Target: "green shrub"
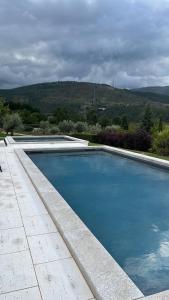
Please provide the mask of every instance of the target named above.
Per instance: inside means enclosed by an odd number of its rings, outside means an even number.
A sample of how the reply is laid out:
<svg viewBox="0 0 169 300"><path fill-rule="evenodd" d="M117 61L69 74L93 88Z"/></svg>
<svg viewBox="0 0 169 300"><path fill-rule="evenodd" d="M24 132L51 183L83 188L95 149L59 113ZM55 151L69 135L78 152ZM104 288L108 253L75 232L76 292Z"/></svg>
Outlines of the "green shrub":
<svg viewBox="0 0 169 300"><path fill-rule="evenodd" d="M169 155L169 130L167 127L166 129L161 132L160 132L154 137L153 146L153 151L160 155Z"/></svg>
<svg viewBox="0 0 169 300"><path fill-rule="evenodd" d="M135 132L107 132L103 131L98 134L96 138L97 143L109 145L114 147L118 147L127 149L144 151L148 151L150 148L152 143L152 139L150 134L143 130L139 130Z"/></svg>
<svg viewBox="0 0 169 300"><path fill-rule="evenodd" d="M48 129L48 134L55 135L60 133L58 132L60 132L58 127L56 126L52 126L52 127Z"/></svg>
<svg viewBox="0 0 169 300"><path fill-rule="evenodd" d="M75 123L70 120L66 120L62 121L58 124L59 130L63 133L69 133L74 131L75 129Z"/></svg>
<svg viewBox="0 0 169 300"><path fill-rule="evenodd" d="M40 128L33 128L32 133L34 135L42 135L43 134L43 130Z"/></svg>
<svg viewBox="0 0 169 300"><path fill-rule="evenodd" d="M40 124L41 134L48 134L48 132L50 125L48 121L41 121Z"/></svg>
<svg viewBox="0 0 169 300"><path fill-rule="evenodd" d="M88 128L88 124L85 122L77 121L79 122L75 123L75 131L78 133L86 132Z"/></svg>
<svg viewBox="0 0 169 300"><path fill-rule="evenodd" d="M98 123L95 124L97 125L90 125L88 129L89 133L92 134L97 134L102 131L102 128L100 124Z"/></svg>
<svg viewBox="0 0 169 300"><path fill-rule="evenodd" d="M109 132L113 132L120 131L121 127L118 125L109 125L111 126L106 126L104 130L104 131Z"/></svg>

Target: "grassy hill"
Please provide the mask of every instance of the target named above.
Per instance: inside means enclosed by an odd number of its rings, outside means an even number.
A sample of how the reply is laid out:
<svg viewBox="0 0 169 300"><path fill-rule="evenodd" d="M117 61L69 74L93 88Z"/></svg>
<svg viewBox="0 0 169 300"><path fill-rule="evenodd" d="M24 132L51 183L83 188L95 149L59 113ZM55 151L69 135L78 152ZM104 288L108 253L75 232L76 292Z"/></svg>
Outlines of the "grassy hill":
<svg viewBox="0 0 169 300"><path fill-rule="evenodd" d="M33 107L38 108L41 112L46 114L54 112L59 107L70 108L75 111L82 111L89 107L93 106L100 110L103 106L105 110L104 114L109 117L115 117L123 113L127 114L131 120L135 121L140 117L146 103L150 103L154 108L155 114L160 114L165 115L165 119L169 120L169 96L150 94L146 92L145 93L123 89L117 89L105 84L98 84L82 82L54 82L52 83L44 83L26 86L12 89L0 90L0 96L4 97L9 102L14 102L31 105Z"/></svg>

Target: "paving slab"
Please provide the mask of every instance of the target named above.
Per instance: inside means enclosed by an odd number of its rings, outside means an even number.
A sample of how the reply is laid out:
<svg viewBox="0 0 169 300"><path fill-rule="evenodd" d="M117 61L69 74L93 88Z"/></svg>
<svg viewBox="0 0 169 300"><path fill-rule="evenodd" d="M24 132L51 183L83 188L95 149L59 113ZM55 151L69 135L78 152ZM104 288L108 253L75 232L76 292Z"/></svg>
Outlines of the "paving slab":
<svg viewBox="0 0 169 300"><path fill-rule="evenodd" d="M35 275L33 266L31 258L29 251L24 251L22 252L14 253L10 254L0 255L0 270L1 268L0 277L0 293L4 293L14 291L21 289L29 288L30 287L37 286L37 281Z"/></svg>
<svg viewBox="0 0 169 300"><path fill-rule="evenodd" d="M19 210L17 209L12 211L10 211L5 212L5 214L1 212L0 215L0 230L5 229L15 228L23 226L22 223L22 222Z"/></svg>
<svg viewBox="0 0 169 300"><path fill-rule="evenodd" d="M32 200L28 201L20 201L19 199L18 203L19 201L19 205L21 212L21 214L25 217L30 217L40 215L47 214L47 212L42 202L38 201L36 201L36 202Z"/></svg>
<svg viewBox="0 0 169 300"><path fill-rule="evenodd" d="M4 294L0 295L0 300L42 300L38 287L34 287L36 288L31 288L27 289L14 292Z"/></svg>
<svg viewBox="0 0 169 300"><path fill-rule="evenodd" d="M18 208L17 202L15 197L14 199L10 194L9 196L3 197L5 196L1 196L0 199L0 208L1 214L3 211L3 213L16 211Z"/></svg>
<svg viewBox="0 0 169 300"><path fill-rule="evenodd" d="M46 300L88 300L93 298L92 294L85 281L80 273L78 268L76 264L72 258L62 260L44 264L36 265L36 270L41 290L43 299Z"/></svg>
<svg viewBox="0 0 169 300"><path fill-rule="evenodd" d="M13 229L0 230L0 255L3 254L18 252L28 249L28 246L24 230L23 228L11 228Z"/></svg>
<svg viewBox="0 0 169 300"><path fill-rule="evenodd" d="M28 236L42 234L50 233L55 232L57 232L56 226L54 224L49 215L39 215L41 216L25 217L23 220L26 232Z"/></svg>
<svg viewBox="0 0 169 300"><path fill-rule="evenodd" d="M48 233L50 234L45 234L33 236L28 237L28 240L33 259L34 264L38 264L52 261L67 258L71 256L71 255L69 251L59 233Z"/></svg>

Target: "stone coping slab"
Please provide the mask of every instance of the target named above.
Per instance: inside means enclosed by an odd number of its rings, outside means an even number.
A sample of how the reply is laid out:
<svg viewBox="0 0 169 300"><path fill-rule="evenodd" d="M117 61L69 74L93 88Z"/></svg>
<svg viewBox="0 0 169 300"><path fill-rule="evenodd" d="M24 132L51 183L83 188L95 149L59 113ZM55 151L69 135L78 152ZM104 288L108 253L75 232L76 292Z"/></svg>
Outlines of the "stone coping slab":
<svg viewBox="0 0 169 300"><path fill-rule="evenodd" d="M68 247L73 257L90 287L96 299L101 300L119 300L154 299L158 300L165 299L169 299L169 292L165 291L161 293L146 297L143 294L103 246L96 238L63 198L23 150L20 149L14 150L34 186L42 200ZM41 148L28 151L48 151L64 151L66 152L71 151L88 150L86 151L101 150L120 155L146 163L150 164L157 167L164 168L169 170L169 162L159 159L136 153L129 151L107 146L102 146L98 147L89 147L62 149L62 148L55 150L54 149L48 150Z"/></svg>

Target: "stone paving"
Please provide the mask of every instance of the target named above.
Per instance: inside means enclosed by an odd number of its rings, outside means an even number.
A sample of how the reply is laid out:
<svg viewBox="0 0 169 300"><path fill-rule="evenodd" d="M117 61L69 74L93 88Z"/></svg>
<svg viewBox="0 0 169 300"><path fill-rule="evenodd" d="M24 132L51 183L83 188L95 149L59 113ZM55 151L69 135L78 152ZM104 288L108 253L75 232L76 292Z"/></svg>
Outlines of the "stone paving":
<svg viewBox="0 0 169 300"><path fill-rule="evenodd" d="M57 229L21 166L12 148L2 147L3 143L0 144L0 162L3 172L0 172L0 300L82 300L94 299L90 289L77 266Z"/></svg>

